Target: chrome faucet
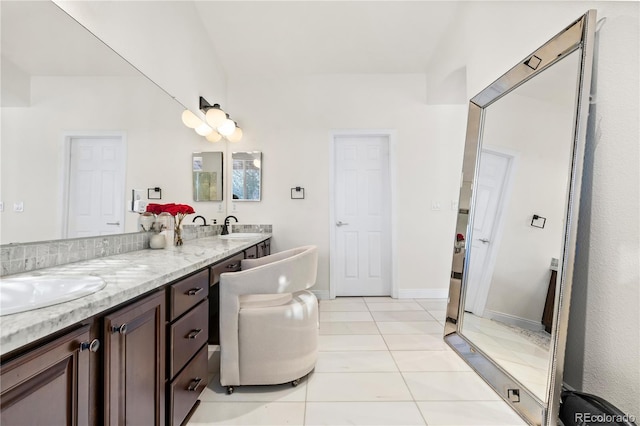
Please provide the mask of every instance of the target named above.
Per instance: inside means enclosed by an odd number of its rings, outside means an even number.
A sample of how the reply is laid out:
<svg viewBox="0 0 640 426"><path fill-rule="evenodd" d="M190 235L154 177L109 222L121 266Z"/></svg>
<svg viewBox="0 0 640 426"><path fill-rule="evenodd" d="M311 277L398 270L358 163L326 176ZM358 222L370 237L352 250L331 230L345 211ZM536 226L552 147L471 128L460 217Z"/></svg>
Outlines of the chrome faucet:
<svg viewBox="0 0 640 426"><path fill-rule="evenodd" d="M194 217L192 221L192 223L195 223L196 219L197 219L201 218L203 221L203 225L205 226L207 225L206 220L203 216L199 215L195 217Z"/></svg>
<svg viewBox="0 0 640 426"><path fill-rule="evenodd" d="M237 224L238 220L235 216L229 215L231 216L227 216L224 220L224 223L222 227L222 230L221 235L228 235L229 233L229 221L230 219L234 219L236 222Z"/></svg>

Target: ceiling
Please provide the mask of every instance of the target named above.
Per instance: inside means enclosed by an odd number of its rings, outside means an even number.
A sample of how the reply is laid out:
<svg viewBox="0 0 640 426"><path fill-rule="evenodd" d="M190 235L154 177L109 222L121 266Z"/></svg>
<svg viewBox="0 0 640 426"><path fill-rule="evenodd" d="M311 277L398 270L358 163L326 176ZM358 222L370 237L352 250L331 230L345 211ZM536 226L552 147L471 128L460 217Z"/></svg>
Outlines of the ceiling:
<svg viewBox="0 0 640 426"><path fill-rule="evenodd" d="M182 2L183 7L195 7L212 45L227 75L264 75L338 73L424 73L438 44L454 22L460 3L456 1L187 1ZM51 2L2 1L2 55L31 75L122 75L131 73L131 68L79 25L69 25L72 20ZM151 0L147 7L153 7Z"/></svg>
<svg viewBox="0 0 640 426"><path fill-rule="evenodd" d="M195 1L195 6L227 75L262 75L340 73L424 73L436 48L453 23L460 3L456 1Z"/></svg>

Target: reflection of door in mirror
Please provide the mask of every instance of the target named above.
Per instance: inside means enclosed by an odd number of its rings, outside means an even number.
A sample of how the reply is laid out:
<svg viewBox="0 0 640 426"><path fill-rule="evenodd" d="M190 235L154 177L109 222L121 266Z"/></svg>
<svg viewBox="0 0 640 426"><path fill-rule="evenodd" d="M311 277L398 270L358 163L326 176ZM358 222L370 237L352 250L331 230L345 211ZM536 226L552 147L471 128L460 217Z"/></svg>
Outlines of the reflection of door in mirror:
<svg viewBox="0 0 640 426"><path fill-rule="evenodd" d="M465 336L541 400L546 400L550 357L550 337L541 323L551 272L551 258L561 258L571 167L572 146L579 53L574 53L487 107L485 113L482 139L483 145L475 181L472 232L470 245L462 332ZM547 218L545 228L532 226L532 217L539 214ZM512 155L518 163L508 161Z"/></svg>
<svg viewBox="0 0 640 426"><path fill-rule="evenodd" d="M66 198L64 227L66 231L61 234L68 238L73 238L120 233L124 232L124 219L125 211L124 202L125 146L122 136L100 136L94 137L86 136L72 137L66 138L69 146L68 168L68 194Z"/></svg>
<svg viewBox="0 0 640 426"><path fill-rule="evenodd" d="M223 156L222 152L196 152L192 154L192 184L194 201L221 201L223 198L223 184L222 180L223 172Z"/></svg>
<svg viewBox="0 0 640 426"><path fill-rule="evenodd" d="M260 201L261 197L261 180L262 156L261 152L255 151L251 152L232 152L232 198L236 201Z"/></svg>
<svg viewBox="0 0 640 426"><path fill-rule="evenodd" d="M502 211L508 196L509 181L513 158L511 155L496 150L492 151L484 148L481 154L481 168L477 178L475 217L473 224L473 239L470 243L473 250L473 255L470 259L470 263L468 278L468 288L465 300L465 310L483 317L487 298L489 283L495 263L494 241L501 227Z"/></svg>

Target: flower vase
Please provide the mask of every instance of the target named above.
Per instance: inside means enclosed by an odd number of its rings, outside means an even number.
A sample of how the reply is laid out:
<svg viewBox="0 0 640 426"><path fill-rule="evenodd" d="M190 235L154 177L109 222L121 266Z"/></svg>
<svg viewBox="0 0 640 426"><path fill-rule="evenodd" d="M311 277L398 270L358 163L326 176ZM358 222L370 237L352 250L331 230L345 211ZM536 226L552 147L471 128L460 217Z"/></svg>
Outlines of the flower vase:
<svg viewBox="0 0 640 426"><path fill-rule="evenodd" d="M179 224L176 224L176 226L174 232L174 244L175 246L179 246L183 245L183 242L181 234L181 229Z"/></svg>
<svg viewBox="0 0 640 426"><path fill-rule="evenodd" d="M182 228L180 228L180 225L182 225L182 218L178 219L178 216L174 216L173 218L175 221L175 228L173 231L173 245L177 246L181 246L183 242L182 239Z"/></svg>

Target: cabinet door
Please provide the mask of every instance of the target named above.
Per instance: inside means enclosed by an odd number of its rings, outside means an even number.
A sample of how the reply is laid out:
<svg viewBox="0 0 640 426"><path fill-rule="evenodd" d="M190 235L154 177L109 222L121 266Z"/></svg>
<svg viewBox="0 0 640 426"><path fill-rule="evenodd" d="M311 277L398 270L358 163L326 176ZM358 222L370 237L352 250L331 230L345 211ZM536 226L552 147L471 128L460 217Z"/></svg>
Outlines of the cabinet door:
<svg viewBox="0 0 640 426"><path fill-rule="evenodd" d="M164 424L165 339L165 292L159 291L139 301L124 307L104 317L104 326L105 408L105 425L154 425L159 426Z"/></svg>
<svg viewBox="0 0 640 426"><path fill-rule="evenodd" d="M270 255L270 240L265 240L257 245L257 254L259 258L262 257Z"/></svg>
<svg viewBox="0 0 640 426"><path fill-rule="evenodd" d="M89 349L90 332L88 324L38 348L32 350L2 365L0 369L0 380L2 384L0 421L3 425L85 425L89 423L89 394L90 380L89 375L90 357L94 356ZM97 349L94 344L93 349Z"/></svg>

